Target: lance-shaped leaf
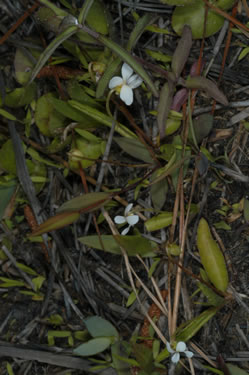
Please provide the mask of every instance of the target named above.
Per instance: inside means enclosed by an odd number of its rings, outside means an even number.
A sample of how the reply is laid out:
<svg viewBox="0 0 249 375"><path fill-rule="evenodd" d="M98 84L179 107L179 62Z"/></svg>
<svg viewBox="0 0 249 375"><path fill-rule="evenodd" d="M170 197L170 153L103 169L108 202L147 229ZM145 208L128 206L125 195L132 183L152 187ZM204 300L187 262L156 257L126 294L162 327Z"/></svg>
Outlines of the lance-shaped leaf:
<svg viewBox="0 0 249 375"><path fill-rule="evenodd" d="M139 235L132 236L132 235L121 236L103 235L101 237L101 242L98 235L93 235L91 236L86 236L79 238L79 241L87 246L100 250L115 254L121 255L122 253L120 247L121 245L126 251L129 256L135 256L138 254L144 257L151 257L155 256L154 250L156 252L157 246L155 243L144 238Z"/></svg>
<svg viewBox="0 0 249 375"><path fill-rule="evenodd" d="M82 24L84 24L88 13L90 9L93 4L94 0L86 0L83 5L81 9L80 14L78 18L78 22Z"/></svg>
<svg viewBox="0 0 249 375"><path fill-rule="evenodd" d="M160 136L161 139L165 137L166 122L169 114L173 98L174 89L174 85L170 80L164 84L161 90L160 95L157 111L157 119Z"/></svg>
<svg viewBox="0 0 249 375"><path fill-rule="evenodd" d="M92 192L94 193L89 193L81 195L70 200L61 205L57 211L58 213L67 212L75 212L84 213L93 211L101 207L111 199L111 194L106 192Z"/></svg>
<svg viewBox="0 0 249 375"><path fill-rule="evenodd" d="M88 28L83 26L82 29L87 32L96 39L112 50L115 53L135 71L143 80L148 86L156 97L158 97L158 93L151 79L140 63L137 62L133 56L122 47L108 38L100 34L93 31Z"/></svg>
<svg viewBox="0 0 249 375"><path fill-rule="evenodd" d="M55 38L41 54L34 68L29 81L29 84L34 80L36 76L49 58L60 44L69 38L79 30L77 29L79 29L77 25L73 25L69 27Z"/></svg>
<svg viewBox="0 0 249 375"><path fill-rule="evenodd" d="M130 155L134 157L147 163L153 163L153 159L152 159L151 155L145 145L140 142L139 139L126 138L122 137L114 137L114 139L121 148Z"/></svg>
<svg viewBox="0 0 249 375"><path fill-rule="evenodd" d="M185 82L185 87L189 88L190 89L201 89L206 91L208 95L212 97L217 101L226 106L228 105L228 101L225 95L221 92L216 84L208 79L204 77L198 76L194 76L196 77L189 77Z"/></svg>
<svg viewBox="0 0 249 375"><path fill-rule="evenodd" d="M120 68L122 60L118 57L110 63L107 67L104 73L100 79L99 79L96 91L96 98L100 98L103 96L106 89L111 79L118 70Z"/></svg>
<svg viewBox="0 0 249 375"><path fill-rule="evenodd" d="M209 304L212 306L217 306L221 305L224 301L224 299L220 296L217 294L210 288L205 284L200 281L197 281L197 284L199 288L206 297L208 301L208 305ZM204 279L203 274L205 274L205 272L202 268L200 271L202 277L204 281L208 282L209 281L207 277L205 278Z"/></svg>
<svg viewBox="0 0 249 375"><path fill-rule="evenodd" d="M29 236L29 237L38 236L45 233L50 232L54 230L59 229L75 222L80 216L81 215L77 212L65 212L56 215L50 218L36 228Z"/></svg>
<svg viewBox="0 0 249 375"><path fill-rule="evenodd" d="M148 25L155 21L156 17L152 14L146 13L145 15L140 18L139 19L136 24L133 30L130 35L129 40L127 44L127 51L131 52L132 49L136 44L138 40Z"/></svg>
<svg viewBox="0 0 249 375"><path fill-rule="evenodd" d="M61 17L65 17L69 15L69 13L68 13L55 5L51 2L47 0L40 0L39 2L44 5L51 9L56 15Z"/></svg>
<svg viewBox="0 0 249 375"><path fill-rule="evenodd" d="M182 341L186 343L189 340L214 316L219 310L220 306L218 307L214 307L210 308L202 313L198 316L188 321L181 325L180 326L177 330L175 336L175 341L177 342Z"/></svg>
<svg viewBox="0 0 249 375"><path fill-rule="evenodd" d="M182 35L179 41L172 58L171 68L177 79L179 78L186 63L189 55L192 44L192 34L191 29L188 25L184 25Z"/></svg>
<svg viewBox="0 0 249 375"><path fill-rule="evenodd" d="M74 100L67 101L73 108L77 109L88 116L101 123L111 128L113 123L113 118L110 117L104 113L88 105L81 103L78 102ZM136 138L136 135L130 130L123 125L117 122L116 121L116 125L115 130L121 135L125 137L132 138Z"/></svg>

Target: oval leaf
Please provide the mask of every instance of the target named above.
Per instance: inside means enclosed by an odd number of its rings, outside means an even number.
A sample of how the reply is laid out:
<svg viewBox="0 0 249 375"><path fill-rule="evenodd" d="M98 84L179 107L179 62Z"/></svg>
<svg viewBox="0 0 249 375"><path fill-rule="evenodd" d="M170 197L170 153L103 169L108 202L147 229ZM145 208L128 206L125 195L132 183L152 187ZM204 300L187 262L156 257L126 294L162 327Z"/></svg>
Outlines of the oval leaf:
<svg viewBox="0 0 249 375"><path fill-rule="evenodd" d="M146 229L150 232L164 228L172 224L173 213L171 212L163 212L158 215L153 217L145 222Z"/></svg>
<svg viewBox="0 0 249 375"><path fill-rule="evenodd" d="M117 331L115 327L108 321L104 319L99 316L92 316L92 317L85 319L84 322L86 326L87 330L88 330L92 337L105 336L113 336L117 338L119 336Z"/></svg>
<svg viewBox="0 0 249 375"><path fill-rule="evenodd" d="M153 160L148 150L145 145L142 144L139 140L134 138L135 139L120 137L115 137L114 139L122 149L130 155L138 159L148 163L153 163Z"/></svg>
<svg viewBox="0 0 249 375"><path fill-rule="evenodd" d="M202 218L199 223L197 233L197 245L199 252L202 264L207 274L209 279L219 291L225 292L227 288L228 284L228 275L225 260L223 255L217 243L213 238L206 220Z"/></svg>
<svg viewBox="0 0 249 375"><path fill-rule="evenodd" d="M176 7L173 13L172 20L172 26L175 32L179 35L181 35L183 30L184 25L189 25L192 31L192 35L194 39L202 38L203 36L205 16L205 2L202 0L195 0L195 4L190 4L183 6ZM223 25L224 21L223 17L209 10L205 30L205 37L212 35L218 31Z"/></svg>
<svg viewBox="0 0 249 375"><path fill-rule="evenodd" d="M91 356L102 352L106 349L111 345L111 339L110 339L106 337L97 337L99 338L95 338L81 345L77 348L73 350L74 354L76 354L82 356Z"/></svg>

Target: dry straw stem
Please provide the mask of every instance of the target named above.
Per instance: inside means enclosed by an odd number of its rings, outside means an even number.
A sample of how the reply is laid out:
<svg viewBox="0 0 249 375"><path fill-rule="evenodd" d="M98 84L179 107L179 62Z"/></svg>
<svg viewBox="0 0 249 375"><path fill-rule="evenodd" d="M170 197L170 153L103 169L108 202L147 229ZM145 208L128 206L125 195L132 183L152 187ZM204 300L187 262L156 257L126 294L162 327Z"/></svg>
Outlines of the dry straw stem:
<svg viewBox="0 0 249 375"><path fill-rule="evenodd" d="M150 278L154 287L158 298L161 304L161 306L158 306L157 304L158 302L155 297L153 299L154 303L162 312L164 314L167 316L168 316L168 312L166 306L165 308L164 299L162 295L162 290L161 292L153 276L150 277L152 278ZM149 270L145 263L141 257L142 256L137 255L137 257L143 265L147 272L148 274L149 272Z"/></svg>
<svg viewBox="0 0 249 375"><path fill-rule="evenodd" d="M178 180L176 200L174 210L174 215L178 210L179 204L180 202L180 227L179 240L181 248L179 259L179 265L177 269L175 288L174 302L172 316L172 320L169 321L170 325L169 324L170 335L172 335L176 330L179 304L181 284L182 274L182 268L184 256L184 252L187 232L187 227L190 210L190 206L192 201L197 173L196 169L193 177L191 191L186 218L184 219L184 203L183 180L183 167L182 165L179 175ZM183 146L183 157L187 141L189 124L188 117L185 116L186 120L184 123L183 136L184 134ZM170 234L172 235L171 239L173 239L173 233ZM175 209L177 206L177 210Z"/></svg>
<svg viewBox="0 0 249 375"><path fill-rule="evenodd" d="M206 361L212 366L215 368L217 368L217 366L215 362L214 362L210 359L209 358L199 347L192 342L189 342L190 346Z"/></svg>
<svg viewBox="0 0 249 375"><path fill-rule="evenodd" d="M142 313L143 313L150 323L160 339L166 345L167 341L162 333L155 324L148 314L139 297L136 289L132 275L132 273L133 273L144 289L157 305L161 310L161 306L160 304L142 282L140 278L137 275L131 265L130 265L128 256L125 250L121 245L120 247L121 251L124 258L125 263L127 272L132 289L141 308ZM119 232L118 232L114 223L108 213L103 207L102 209L102 213L108 223L113 235L119 235Z"/></svg>

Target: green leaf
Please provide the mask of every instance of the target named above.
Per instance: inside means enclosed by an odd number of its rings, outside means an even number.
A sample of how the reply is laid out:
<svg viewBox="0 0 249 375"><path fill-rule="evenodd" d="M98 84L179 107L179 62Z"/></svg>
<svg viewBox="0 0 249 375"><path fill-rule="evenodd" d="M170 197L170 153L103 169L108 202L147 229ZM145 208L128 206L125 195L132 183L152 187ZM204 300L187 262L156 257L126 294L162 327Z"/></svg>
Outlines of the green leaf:
<svg viewBox="0 0 249 375"><path fill-rule="evenodd" d="M10 113L5 110L0 108L0 115L9 120L16 121L18 121L16 117Z"/></svg>
<svg viewBox="0 0 249 375"><path fill-rule="evenodd" d="M148 273L148 277L151 278L157 266L161 260L160 258L154 258L153 262L150 268Z"/></svg>
<svg viewBox="0 0 249 375"><path fill-rule="evenodd" d="M145 223L146 228L149 232L161 229L166 227L172 224L173 213L171 212L163 212L147 220Z"/></svg>
<svg viewBox="0 0 249 375"><path fill-rule="evenodd" d="M12 175L16 175L16 162L14 150L12 140L10 139L3 144L0 150L0 168L6 172ZM22 144L24 148L25 150L25 146ZM6 155L8 155L7 159L6 156Z"/></svg>
<svg viewBox="0 0 249 375"><path fill-rule="evenodd" d="M247 47L243 49L238 58L238 61L242 60L247 54L248 56L249 51L249 47Z"/></svg>
<svg viewBox="0 0 249 375"><path fill-rule="evenodd" d="M12 91L6 95L4 104L8 107L13 108L17 108L25 106L30 104L35 97L36 93L36 84L34 83L26 87L17 88Z"/></svg>
<svg viewBox="0 0 249 375"><path fill-rule="evenodd" d="M225 261L223 254L215 240L213 238L207 222L203 217L199 223L197 231L197 246L200 254L201 262L207 274L209 279L214 285L218 289L224 292L226 291L228 284L228 274Z"/></svg>
<svg viewBox="0 0 249 375"><path fill-rule="evenodd" d="M208 136L213 127L213 115L209 114L201 114L200 116L196 117L193 121L193 128L195 136L197 143L201 143L201 142L204 138ZM193 133L189 132L189 139L192 140L193 138L192 134Z"/></svg>
<svg viewBox="0 0 249 375"><path fill-rule="evenodd" d="M102 1L98 0L86 0L83 5L80 13L78 21L83 24L86 20L87 25L92 29L106 36L109 32L109 25L110 17L106 6Z"/></svg>
<svg viewBox="0 0 249 375"><path fill-rule="evenodd" d="M29 236L30 237L38 236L45 233L50 232L57 229L63 228L63 227L73 223L74 222L79 219L80 215L78 212L64 212L56 215L50 218L36 228Z"/></svg>
<svg viewBox="0 0 249 375"><path fill-rule="evenodd" d="M43 7L41 6L34 15L36 22L49 32L52 32L56 34L59 32L61 23L64 18L68 16L68 14L67 13L59 15L57 11L48 7ZM29 72L29 79L32 72ZM35 64L32 64L32 68L33 66ZM27 83L27 82L28 81L24 82ZM59 9L61 8L56 8Z"/></svg>
<svg viewBox="0 0 249 375"><path fill-rule="evenodd" d="M249 200L245 198L244 201L244 205L243 210L244 218L246 222L249 222Z"/></svg>
<svg viewBox="0 0 249 375"><path fill-rule="evenodd" d="M181 325L180 326L177 330L175 336L175 341L177 342L182 341L186 343L217 313L219 311L220 307L212 307L202 313L198 316L188 321Z"/></svg>
<svg viewBox="0 0 249 375"><path fill-rule="evenodd" d="M6 364L6 368L8 373L8 375L14 375L14 373L11 365L8 361Z"/></svg>
<svg viewBox="0 0 249 375"><path fill-rule="evenodd" d="M17 186L17 182L15 180L11 180L8 184L0 186L0 221L4 218L6 210L15 192ZM1 154L1 150L0 152Z"/></svg>
<svg viewBox="0 0 249 375"><path fill-rule="evenodd" d="M177 79L179 78L186 63L189 56L190 51L192 44L192 36L191 29L188 25L184 25L182 35L174 52L172 59L171 68L172 66L172 71L175 75Z"/></svg>
<svg viewBox="0 0 249 375"><path fill-rule="evenodd" d="M204 77L200 76L195 76L193 77L189 77L185 82L185 87L192 89L201 89L206 91L208 95L215 99L217 101L226 106L228 105L228 101L225 95L221 92L216 84L210 80Z"/></svg>
<svg viewBox="0 0 249 375"><path fill-rule="evenodd" d="M46 321L51 324L54 325L58 325L58 326L62 324L63 322L63 317L62 319L61 315L57 314L52 314L54 315L50 315L50 317L46 318Z"/></svg>
<svg viewBox="0 0 249 375"><path fill-rule="evenodd" d="M239 367L232 364L226 364L226 366L227 366L229 370L231 375L248 375L248 372L244 370Z"/></svg>
<svg viewBox="0 0 249 375"><path fill-rule="evenodd" d="M168 55L165 55L165 54L161 52L155 51L148 49L145 50L145 51L147 55L158 61L162 62L167 63L172 61L172 56Z"/></svg>
<svg viewBox="0 0 249 375"><path fill-rule="evenodd" d="M133 355L134 353L136 359L139 364L139 367L145 371L149 374L151 374L154 369L153 356L152 350L143 344L134 343L132 348L133 350Z"/></svg>
<svg viewBox="0 0 249 375"><path fill-rule="evenodd" d="M205 2L202 0L195 0L194 4L189 4L182 6L176 7L173 13L172 20L172 26L175 32L179 35L181 35L183 30L184 25L188 25L191 27L192 33L194 39L198 39L203 37L204 26L205 14ZM222 27L224 22L224 18L213 11L209 10L205 27L205 37L212 35L218 31Z"/></svg>
<svg viewBox="0 0 249 375"><path fill-rule="evenodd" d="M56 168L60 168L62 166L60 165L55 163L41 156L37 151L30 147L26 150L27 154L29 154L32 158L33 159L43 164Z"/></svg>
<svg viewBox="0 0 249 375"><path fill-rule="evenodd" d="M155 359L155 361L159 363L161 362L170 356L170 354L167 349L168 348L166 348L162 350Z"/></svg>
<svg viewBox="0 0 249 375"><path fill-rule="evenodd" d="M130 370L130 366L127 366L126 362L119 358L122 356L124 350L122 350L122 345L121 347L122 342L118 341L111 346L112 362L113 360L112 364L113 368L117 371L117 375L129 375L131 374Z"/></svg>
<svg viewBox="0 0 249 375"><path fill-rule="evenodd" d="M216 229L231 230L231 226L227 224L223 219L222 221L215 223L214 224L214 225Z"/></svg>
<svg viewBox="0 0 249 375"><path fill-rule="evenodd" d="M79 17L78 18L78 22L82 24L84 24L88 13L90 9L93 4L94 0L86 0L83 5L80 11Z"/></svg>
<svg viewBox="0 0 249 375"><path fill-rule="evenodd" d="M68 16L68 13L59 7L58 7L48 0L43 0L39 1L39 2L44 5L50 9L58 16L63 17Z"/></svg>
<svg viewBox="0 0 249 375"><path fill-rule="evenodd" d="M80 123L82 122L83 123L85 119L85 115L81 112L73 108L72 107L72 106L67 103L69 102L62 101L52 96L48 98L48 100L54 107L59 113L68 118Z"/></svg>
<svg viewBox="0 0 249 375"><path fill-rule="evenodd" d="M2 284L1 282L0 287L4 288L4 287L8 288L9 287L20 287L18 286L22 287L26 285L25 284L23 281L15 280L3 277L0 277L0 281L2 281Z"/></svg>
<svg viewBox="0 0 249 375"><path fill-rule="evenodd" d="M118 137L114 137L115 142L126 152L130 155L134 157L147 163L153 163L153 160L148 150L145 145L141 143L140 139L130 138Z"/></svg>
<svg viewBox="0 0 249 375"><path fill-rule="evenodd" d="M139 235L132 236L132 235L121 236L103 235L101 237L101 243L98 235L93 235L91 236L87 236L79 238L78 240L87 246L98 249L99 250L103 250L110 253L117 254L121 255L122 253L118 244L124 247L127 252L128 256L135 256L138 254L144 257L151 257L156 256L154 252L157 247L155 243L144 238ZM102 247L102 242L104 246L104 250Z"/></svg>
<svg viewBox="0 0 249 375"><path fill-rule="evenodd" d="M129 37L129 40L126 47L127 51L131 52L134 47L137 43L139 39L145 30L147 26L153 22L156 18L153 14L146 13L146 14L139 18L139 19L136 23L134 28L131 33Z"/></svg>
<svg viewBox="0 0 249 375"><path fill-rule="evenodd" d="M156 210L161 210L164 205L166 201L168 189L168 183L166 179L162 179L162 180L155 183L151 185L150 192L153 205ZM156 172L154 172L151 177L153 179L155 175L156 177Z"/></svg>
<svg viewBox="0 0 249 375"><path fill-rule="evenodd" d="M73 25L69 27L55 38L41 54L32 72L29 82L29 84L34 80L36 76L47 61L56 49L61 43L69 38L79 30L78 26L77 25Z"/></svg>
<svg viewBox="0 0 249 375"><path fill-rule="evenodd" d="M21 85L25 85L28 81L30 77L32 68L33 68L34 64L31 60L23 50L19 48L17 48L15 56L14 64L15 68L15 75L16 79Z"/></svg>
<svg viewBox="0 0 249 375"><path fill-rule="evenodd" d="M41 288L43 284L46 279L44 276L38 276L34 278L33 277L32 281L35 287L35 291L39 291Z"/></svg>
<svg viewBox="0 0 249 375"><path fill-rule="evenodd" d="M135 301L137 297L136 296L135 292L133 291L132 291L129 296L126 303L126 307L128 307L132 305Z"/></svg>
<svg viewBox="0 0 249 375"><path fill-rule="evenodd" d="M113 123L113 118L110 117L104 113L96 109L84 104L78 102L70 99L69 103L72 107L77 109L88 116L101 123L111 128ZM125 137L134 138L136 138L136 135L131 131L123 125L117 122L116 121L116 125L115 130L121 135Z"/></svg>
<svg viewBox="0 0 249 375"><path fill-rule="evenodd" d="M158 104L157 113L157 118L158 126L161 138L164 138L165 136L166 122L168 118L173 98L174 90L174 85L171 81L167 81L163 86L161 90Z"/></svg>
<svg viewBox="0 0 249 375"><path fill-rule="evenodd" d="M92 316L92 317L85 319L84 322L86 326L87 330L88 330L92 337L107 336L113 336L117 338L119 337L119 335L115 327L108 321L104 319L99 316Z"/></svg>
<svg viewBox="0 0 249 375"><path fill-rule="evenodd" d="M89 193L83 194L68 201L63 204L57 209L57 213L76 212L90 212L97 209L101 207L111 199L111 194L106 192L92 192L94 193Z"/></svg>
<svg viewBox="0 0 249 375"><path fill-rule="evenodd" d="M108 86L109 82L118 70L120 68L122 61L119 57L116 57L109 65L108 64L104 73L99 80L97 85L96 94L96 98L101 98L104 94L105 91Z"/></svg>
<svg viewBox="0 0 249 375"><path fill-rule="evenodd" d="M17 262L17 264L18 268L19 268L23 271L30 275L35 276L37 275L37 272L31 268L21 263Z"/></svg>
<svg viewBox="0 0 249 375"><path fill-rule="evenodd" d="M54 98L54 94L48 93L39 98L36 105L35 114L35 121L41 133L47 136L55 136L57 129L64 127L65 117L60 113L55 110L54 106L51 101L52 98Z"/></svg>
<svg viewBox="0 0 249 375"><path fill-rule="evenodd" d="M86 168L94 164L95 160L100 158L102 155L104 151L107 143L100 138L93 136L91 133L81 129L76 129L76 133L77 132L81 131L89 134L84 134L82 137L78 136L75 139L75 149L71 150L70 155L69 153L70 159L71 162L72 160L72 166L74 163L74 156L76 156L76 161L78 160L82 167L82 168ZM94 160L87 160L87 158L94 159L96 159ZM85 157L86 159L83 158Z"/></svg>
<svg viewBox="0 0 249 375"><path fill-rule="evenodd" d="M213 290L203 283L199 281L197 281L197 284L199 288L202 292L207 298L208 299L208 303L213 306L217 306L221 305L224 301L224 299L215 293ZM200 273L203 280L207 282L209 281L207 275L203 269L200 269Z"/></svg>
<svg viewBox="0 0 249 375"><path fill-rule="evenodd" d="M99 337L88 341L88 342L81 344L80 346L73 350L73 353L77 355L84 356L91 356L102 352L108 348L111 344L111 339L106 337Z"/></svg>
<svg viewBox="0 0 249 375"><path fill-rule="evenodd" d="M109 48L114 52L136 72L143 80L148 86L156 97L158 97L158 93L151 79L140 63L139 63L123 48L118 44L117 44L111 40L101 35L97 35L96 39L103 43L105 46Z"/></svg>

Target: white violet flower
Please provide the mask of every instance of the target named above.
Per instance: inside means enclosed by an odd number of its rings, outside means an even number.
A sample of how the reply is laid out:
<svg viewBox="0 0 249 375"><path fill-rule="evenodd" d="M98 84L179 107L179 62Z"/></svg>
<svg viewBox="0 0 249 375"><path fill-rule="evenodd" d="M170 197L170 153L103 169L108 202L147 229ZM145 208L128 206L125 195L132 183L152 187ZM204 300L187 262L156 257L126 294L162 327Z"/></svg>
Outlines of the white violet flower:
<svg viewBox="0 0 249 375"><path fill-rule="evenodd" d="M142 80L137 74L133 74L133 69L126 63L124 63L121 69L121 73L122 77L115 76L110 80L109 84L109 88L111 89L115 89L116 93L120 95L121 100L125 102L126 105L131 105L133 102L133 89L137 88L138 87L142 84Z"/></svg>
<svg viewBox="0 0 249 375"><path fill-rule="evenodd" d="M166 344L168 352L172 354L171 361L176 364L180 359L180 353L184 353L188 358L192 358L193 357L193 353L192 352L187 350L186 344L183 342L178 342L176 346L176 350L173 350L168 342Z"/></svg>
<svg viewBox="0 0 249 375"><path fill-rule="evenodd" d="M138 215L134 215L131 211L133 204L132 203L127 205L124 212L124 216L119 216L119 215L114 218L115 223L117 224L121 224L128 223L128 227L125 228L121 233L121 235L126 235L129 231L131 227L132 226L133 226L139 221L139 217Z"/></svg>

